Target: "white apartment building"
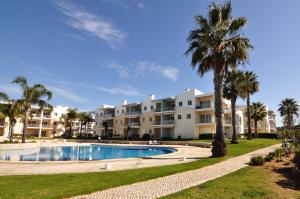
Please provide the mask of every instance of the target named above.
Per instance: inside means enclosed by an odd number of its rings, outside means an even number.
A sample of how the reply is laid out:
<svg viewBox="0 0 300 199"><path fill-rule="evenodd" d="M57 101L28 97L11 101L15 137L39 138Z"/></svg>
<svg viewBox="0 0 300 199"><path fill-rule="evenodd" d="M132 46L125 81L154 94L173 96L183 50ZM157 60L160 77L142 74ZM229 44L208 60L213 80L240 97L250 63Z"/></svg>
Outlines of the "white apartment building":
<svg viewBox="0 0 300 199"><path fill-rule="evenodd" d="M37 137L41 136L42 137L49 137L62 135L65 131L65 125L66 121L64 121L63 117L68 111L69 107L59 106L55 106L51 112L47 109L40 111L38 107L33 106L28 122L28 126L26 130L26 135ZM9 137L9 119L3 115L0 114L0 136L7 140ZM17 118L17 122L14 128L14 134L22 134L24 124L22 118ZM72 128L75 133L80 131L80 121L76 120L72 122ZM94 122L88 124L86 129L88 133L94 133ZM95 118L95 112L90 112L93 118Z"/></svg>
<svg viewBox="0 0 300 199"><path fill-rule="evenodd" d="M134 103L128 104L126 100L120 106L103 105L96 110L95 121L95 133L100 136L111 138L138 137L142 138L144 134L149 134L154 138L158 139L163 138L190 138L197 139L201 133L215 133L216 126L215 121L214 94L210 93L204 93L196 89L188 89L174 97L169 97L161 99L155 99L155 95L151 95L141 103ZM224 117L223 123L225 135L230 138L232 133L231 108L230 101L223 99ZM269 133L276 130L275 113L268 109L268 115L265 120L260 122L259 127L259 132ZM236 110L236 129L238 134L243 134L247 131L245 115L245 106L239 106Z"/></svg>

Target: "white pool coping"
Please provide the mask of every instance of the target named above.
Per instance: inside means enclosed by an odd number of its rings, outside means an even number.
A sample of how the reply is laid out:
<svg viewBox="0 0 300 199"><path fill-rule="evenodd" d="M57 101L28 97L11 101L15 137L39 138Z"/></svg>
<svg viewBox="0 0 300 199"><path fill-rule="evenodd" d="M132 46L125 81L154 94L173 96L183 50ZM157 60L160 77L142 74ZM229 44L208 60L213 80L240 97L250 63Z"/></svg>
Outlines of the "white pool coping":
<svg viewBox="0 0 300 199"><path fill-rule="evenodd" d="M48 161L44 162L22 161L6 161L4 160L0 161L0 176L7 175L20 175L43 174L75 173L98 172L112 171L133 169L157 166L177 164L194 161L203 158L211 156L211 149L192 146L176 145L150 145L116 144L90 143L43 143L42 146L75 146L82 145L84 146L94 144L113 146L146 146L175 148L177 150L171 153L152 156L148 156L144 158L132 158L110 159L101 160L83 161L79 160L65 161ZM39 144L34 143L30 144L26 144L26 148L35 148L39 146ZM23 147L18 146L14 149L24 149L24 144ZM104 169L107 165L111 166L111 169ZM9 146L7 150L12 150L13 146ZM1 150L6 150L4 149L2 145Z"/></svg>

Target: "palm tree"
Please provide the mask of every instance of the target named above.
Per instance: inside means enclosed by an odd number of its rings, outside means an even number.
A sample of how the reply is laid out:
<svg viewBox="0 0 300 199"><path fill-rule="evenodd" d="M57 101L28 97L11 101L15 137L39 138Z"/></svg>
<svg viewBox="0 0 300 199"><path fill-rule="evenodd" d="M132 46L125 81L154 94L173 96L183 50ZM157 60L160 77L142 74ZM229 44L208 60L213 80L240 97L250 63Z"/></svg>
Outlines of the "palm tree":
<svg viewBox="0 0 300 199"><path fill-rule="evenodd" d="M239 82L241 78L242 74L242 72L240 71L231 71L233 72L229 72L226 77L223 84L223 96L227 99L231 101L231 107L232 123L232 127L233 131L231 143L233 144L237 144L238 143L237 139L236 128L236 101L239 96L240 96L241 90L240 92Z"/></svg>
<svg viewBox="0 0 300 199"><path fill-rule="evenodd" d="M85 126L85 134L87 131L87 125L92 122L94 122L94 120L91 115L86 112L80 112L78 118L79 116L80 126L81 126L80 129L80 133L81 135L82 127Z"/></svg>
<svg viewBox="0 0 300 199"><path fill-rule="evenodd" d="M19 104L16 100L8 99L8 103L2 104L0 104L0 114L4 115L4 116L9 118L9 138L11 143L13 139L13 137L15 124L17 123L17 119L18 117L22 117L23 114L21 110L21 104Z"/></svg>
<svg viewBox="0 0 300 199"><path fill-rule="evenodd" d="M35 84L31 86L30 87L26 78L21 76L17 76L12 82L17 84L21 87L22 91L22 95L21 99L17 101L22 107L24 115L24 122L22 138L22 143L25 143L25 135L27 128L29 115L30 115L32 105L38 105L41 109L46 108L52 106L46 101L49 101L52 97L52 92L47 89L44 85L40 84Z"/></svg>
<svg viewBox="0 0 300 199"><path fill-rule="evenodd" d="M79 118L79 112L78 114L77 109L75 109L69 108L66 115L66 119L68 131L68 133L67 137L72 137L73 135L73 131L72 124L75 120Z"/></svg>
<svg viewBox="0 0 300 199"><path fill-rule="evenodd" d="M299 115L299 106L296 101L295 99L291 98L285 98L284 101L283 99L279 105L279 107L278 111L279 111L281 116L284 118L284 125L285 125L287 129L291 129L291 128L294 124L294 116L298 117Z"/></svg>
<svg viewBox="0 0 300 199"><path fill-rule="evenodd" d="M193 68L198 68L198 74L202 76L209 71L212 70L214 75L213 82L214 80L215 104L216 130L215 139L214 137L212 152L214 157L219 156L224 156L226 153L226 149L224 133L222 121L223 113L222 101L223 93L222 83L223 83L224 76L229 69L235 69L238 64L245 64L248 60L248 51L252 46L248 38L243 37L240 30L248 23L245 17L232 18L232 9L230 1L222 5L217 5L213 3L210 5L207 19L202 14L195 17L197 28L191 31L188 38L189 47L185 53L187 55L191 54L192 57L191 64Z"/></svg>
<svg viewBox="0 0 300 199"><path fill-rule="evenodd" d="M250 71L244 71L242 75L241 80L239 84L241 91L241 96L242 98L247 100L247 124L248 128L247 139L250 140L252 139L251 124L251 120L250 101L250 95L251 95L259 91L259 83L257 79L257 75L254 72Z"/></svg>
<svg viewBox="0 0 300 199"><path fill-rule="evenodd" d="M251 120L252 118L254 122L255 132L256 138L258 138L257 125L258 121L263 121L267 114L266 108L263 103L259 102L253 102L250 108L251 116Z"/></svg>
<svg viewBox="0 0 300 199"><path fill-rule="evenodd" d="M8 95L6 93L2 92L0 92L0 100L8 101L9 99Z"/></svg>

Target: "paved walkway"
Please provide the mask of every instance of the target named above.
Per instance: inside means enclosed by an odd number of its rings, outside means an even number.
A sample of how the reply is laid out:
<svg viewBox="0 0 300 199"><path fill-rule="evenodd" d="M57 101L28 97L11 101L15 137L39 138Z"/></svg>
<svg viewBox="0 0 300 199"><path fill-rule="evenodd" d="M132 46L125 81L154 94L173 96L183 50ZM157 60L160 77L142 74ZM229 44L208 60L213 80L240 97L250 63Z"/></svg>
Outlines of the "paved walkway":
<svg viewBox="0 0 300 199"><path fill-rule="evenodd" d="M115 199L148 199L157 198L177 192L206 182L236 171L247 166L247 164L252 156L257 155L265 155L272 151L281 145L274 145L269 147L265 148L240 156L209 166L199 169L176 174L147 181L137 183L129 185L122 186L101 191L86 195L78 196L74 198L79 199L83 199L81 198L88 199L108 199L106 198Z"/></svg>

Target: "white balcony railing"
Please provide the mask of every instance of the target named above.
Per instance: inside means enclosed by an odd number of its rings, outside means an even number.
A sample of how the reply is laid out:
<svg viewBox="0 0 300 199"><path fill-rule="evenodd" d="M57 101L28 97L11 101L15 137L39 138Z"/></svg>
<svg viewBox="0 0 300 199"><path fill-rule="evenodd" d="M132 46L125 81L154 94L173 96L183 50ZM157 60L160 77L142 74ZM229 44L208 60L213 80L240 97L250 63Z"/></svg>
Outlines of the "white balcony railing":
<svg viewBox="0 0 300 199"><path fill-rule="evenodd" d="M154 120L153 125L170 125L174 124L174 120L163 120L161 121L155 121Z"/></svg>
<svg viewBox="0 0 300 199"><path fill-rule="evenodd" d="M155 111L156 112L170 111L174 111L175 109L175 107L171 106L173 107L169 106L171 107L156 108Z"/></svg>

